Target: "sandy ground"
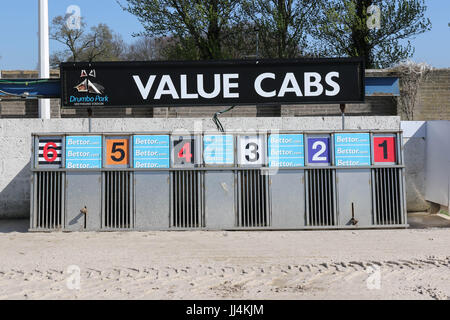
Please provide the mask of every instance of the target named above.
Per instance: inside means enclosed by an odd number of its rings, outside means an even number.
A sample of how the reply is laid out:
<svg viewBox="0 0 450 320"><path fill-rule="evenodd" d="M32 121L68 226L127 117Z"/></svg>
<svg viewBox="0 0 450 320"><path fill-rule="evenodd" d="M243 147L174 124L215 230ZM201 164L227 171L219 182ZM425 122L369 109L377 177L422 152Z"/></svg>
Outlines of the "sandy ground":
<svg viewBox="0 0 450 320"><path fill-rule="evenodd" d="M161 232L101 233L62 233L42 234L16 232L6 226L0 234L0 299L247 299L450 299L450 229L330 231L253 232ZM67 270L70 265L78 266L80 271L80 288L75 290L77 269Z"/></svg>

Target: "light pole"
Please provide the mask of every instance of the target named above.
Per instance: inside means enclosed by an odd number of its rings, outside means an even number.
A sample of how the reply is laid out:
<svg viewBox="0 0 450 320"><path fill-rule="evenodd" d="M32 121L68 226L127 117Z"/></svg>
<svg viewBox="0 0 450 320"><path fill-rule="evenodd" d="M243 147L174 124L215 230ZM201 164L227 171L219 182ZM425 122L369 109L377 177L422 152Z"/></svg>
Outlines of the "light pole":
<svg viewBox="0 0 450 320"><path fill-rule="evenodd" d="M39 78L50 78L49 53L49 33L48 10L48 0L38 0L39 22ZM50 119L50 99L39 99L39 117L42 119Z"/></svg>

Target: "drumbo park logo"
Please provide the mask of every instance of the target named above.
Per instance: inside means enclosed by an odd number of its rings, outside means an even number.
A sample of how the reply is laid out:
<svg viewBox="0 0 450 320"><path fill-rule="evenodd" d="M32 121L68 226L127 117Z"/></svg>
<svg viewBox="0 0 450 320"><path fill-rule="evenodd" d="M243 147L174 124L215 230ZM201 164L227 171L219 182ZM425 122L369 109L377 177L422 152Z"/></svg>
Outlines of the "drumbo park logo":
<svg viewBox="0 0 450 320"><path fill-rule="evenodd" d="M107 95L103 95L105 89L101 84L94 82L97 76L96 70L92 69L88 73L87 70L82 70L80 77L83 80L73 88L78 92L82 94L85 93L85 96L80 96L70 95L70 103L74 103L74 105L103 105L108 102L109 99Z"/></svg>

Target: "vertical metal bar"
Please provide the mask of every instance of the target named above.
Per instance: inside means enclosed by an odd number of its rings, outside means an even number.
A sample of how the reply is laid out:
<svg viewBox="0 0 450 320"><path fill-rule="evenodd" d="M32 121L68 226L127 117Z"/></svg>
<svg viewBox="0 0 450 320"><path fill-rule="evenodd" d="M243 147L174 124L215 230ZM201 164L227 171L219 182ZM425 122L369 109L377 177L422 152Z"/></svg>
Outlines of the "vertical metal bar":
<svg viewBox="0 0 450 320"><path fill-rule="evenodd" d="M328 205L329 189L328 191L329 185L329 179L328 174L329 176L329 171L328 169L324 169L323 174L323 180L324 184L323 188L324 192L323 198L324 216L324 225L328 226L329 224L330 217L330 213Z"/></svg>
<svg viewBox="0 0 450 320"><path fill-rule="evenodd" d="M177 171L177 176L178 184L177 188L178 200L178 213L177 211L178 217L178 223L177 228L181 227L182 225L181 215L182 209L182 181L181 177L182 171Z"/></svg>
<svg viewBox="0 0 450 320"><path fill-rule="evenodd" d="M239 171L234 171L234 175L235 193L235 197L237 205L236 212L235 211L236 217L235 216L236 225L238 228L240 225L241 202L241 194L240 190L241 186L240 181L240 175Z"/></svg>
<svg viewBox="0 0 450 320"><path fill-rule="evenodd" d="M53 221L53 229L56 230L57 230L58 226L58 202L59 196L58 179L59 174L58 172L54 172L53 179L54 188L53 195L53 208L54 212Z"/></svg>
<svg viewBox="0 0 450 320"><path fill-rule="evenodd" d="M117 208L118 204L117 194L118 192L117 187L118 179L116 171L115 171L111 173L113 177L114 181L114 188L112 196L114 201L114 223L113 228L115 229L117 228L118 220L117 221L118 216L118 212Z"/></svg>
<svg viewBox="0 0 450 320"><path fill-rule="evenodd" d="M119 171L117 172L119 184L118 185L118 198L119 202L118 211L118 229L122 229L123 227L123 220L124 212L123 208L124 194L123 182L124 176L123 171Z"/></svg>
<svg viewBox="0 0 450 320"><path fill-rule="evenodd" d="M50 222L50 228L54 230L55 228L55 220L54 222L55 214L55 172L50 172L50 187L51 185L50 192L50 205L51 209Z"/></svg>
<svg viewBox="0 0 450 320"><path fill-rule="evenodd" d="M336 171L334 168L332 171L332 180L333 196L333 212L334 224L336 225L338 224L337 213L337 207L336 209L337 204L336 185Z"/></svg>
<svg viewBox="0 0 450 320"><path fill-rule="evenodd" d="M192 228L194 227L193 222L193 216L192 203L192 199L194 195L194 193L197 193L198 190L195 190L195 192L194 191L192 184L191 178L194 173L195 175L195 171L190 171L188 172L187 173L187 181L188 199L188 203L187 203L189 214L189 219L188 224L189 222L189 227Z"/></svg>
<svg viewBox="0 0 450 320"><path fill-rule="evenodd" d="M370 182L372 194L372 225L378 224L376 222L376 201L375 184L374 173L374 169L371 169L371 178Z"/></svg>
<svg viewBox="0 0 450 320"><path fill-rule="evenodd" d="M202 225L200 226L204 227L206 226L205 217L205 180L205 173L203 172L201 172L201 177L202 181L201 186L202 204L202 209L201 213L202 221Z"/></svg>
<svg viewBox="0 0 450 320"><path fill-rule="evenodd" d="M198 191L195 195L194 197L194 201L195 217L196 215L195 221L196 227L200 227L199 228L203 227L203 213L200 209L198 202L200 202L198 200L201 195L202 191L202 187L198 180L199 180L199 174L201 173L196 172L194 175L194 189Z"/></svg>
<svg viewBox="0 0 450 320"><path fill-rule="evenodd" d="M265 183L265 193L266 201L265 199L266 213L266 221L265 226L271 226L272 224L272 209L271 195L270 188L271 188L268 176L266 176Z"/></svg>
<svg viewBox="0 0 450 320"><path fill-rule="evenodd" d="M395 201L394 191L393 174L393 170L392 168L388 168L389 184L389 202L390 220L390 224L395 224L394 201Z"/></svg>
<svg viewBox="0 0 450 320"><path fill-rule="evenodd" d="M105 172L107 178L107 182L108 186L107 187L108 189L107 200L109 204L108 205L108 210L107 214L108 218L108 223L107 227L110 228L112 227L113 223L113 204L112 200L113 188L113 184L112 179L111 172Z"/></svg>
<svg viewBox="0 0 450 320"><path fill-rule="evenodd" d="M318 201L318 169L315 169L314 172L314 224L315 226L319 225L319 219L318 214L319 216Z"/></svg>
<svg viewBox="0 0 450 320"><path fill-rule="evenodd" d="M176 174L176 171L172 171L171 174L173 185L172 184L173 190L173 212L172 210L173 227L176 227L178 220L177 216L178 208L178 190L177 192L178 184L178 178Z"/></svg>
<svg viewBox="0 0 450 320"><path fill-rule="evenodd" d="M401 208L400 204L401 202L400 185L399 173L399 169L394 169L394 174L395 180L394 178L395 194L395 210L396 224L401 224Z"/></svg>
<svg viewBox="0 0 450 320"><path fill-rule="evenodd" d="M181 227L185 228L186 226L186 196L185 179L185 175L186 171L182 170L184 171L181 171L181 184L182 190L181 194L182 200L182 214L181 218L182 222L182 226Z"/></svg>
<svg viewBox="0 0 450 320"><path fill-rule="evenodd" d="M324 173L323 169L319 169L319 182L320 186L319 197L319 209L321 213L320 215L321 219L320 224L322 227L325 223L325 216L324 199Z"/></svg>
<svg viewBox="0 0 450 320"><path fill-rule="evenodd" d="M238 227L241 227L243 224L244 198L243 200L244 195L243 188L243 175L241 170L237 171L238 176L238 180L239 200L238 225Z"/></svg>
<svg viewBox="0 0 450 320"><path fill-rule="evenodd" d="M173 177L172 172L169 171L168 173L169 193L169 227L172 227L174 223L174 209L173 202L174 197L173 187L174 189Z"/></svg>
<svg viewBox="0 0 450 320"><path fill-rule="evenodd" d="M309 226L310 222L309 215L310 212L309 207L310 200L309 199L309 170L305 169L304 173L305 181L305 197L306 201L305 212L305 216L306 226Z"/></svg>
<svg viewBox="0 0 450 320"><path fill-rule="evenodd" d="M265 198L263 195L265 188L264 188L267 176L263 175L261 170L258 175L257 193L258 197L258 212L256 224L257 227L261 227L263 226L262 221L263 216L264 216L266 211Z"/></svg>
<svg viewBox="0 0 450 320"><path fill-rule="evenodd" d="M48 229L49 213L49 205L48 207L49 201L49 191L48 193L49 187L48 188L49 184L48 172L45 172L45 189L44 187L45 195L45 219L44 228L47 229Z"/></svg>
<svg viewBox="0 0 450 320"><path fill-rule="evenodd" d="M255 185L255 181L257 173L257 170L252 170L250 180L251 181L250 194L251 199L252 211L250 217L250 227L254 227L254 224L255 216L257 212L256 204L255 191L256 186Z"/></svg>
<svg viewBox="0 0 450 320"><path fill-rule="evenodd" d="M66 213L65 215L66 210L65 210L66 186L66 173L62 172L64 173L61 173L61 183L62 187L61 204L61 224L62 228L64 228L66 223L66 217L65 219Z"/></svg>

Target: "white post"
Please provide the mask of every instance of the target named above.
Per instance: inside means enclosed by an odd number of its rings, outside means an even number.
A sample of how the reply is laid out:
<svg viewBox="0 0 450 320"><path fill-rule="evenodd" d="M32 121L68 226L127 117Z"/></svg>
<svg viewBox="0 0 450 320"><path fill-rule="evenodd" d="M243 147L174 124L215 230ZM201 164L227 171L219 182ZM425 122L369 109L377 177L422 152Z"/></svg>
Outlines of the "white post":
<svg viewBox="0 0 450 320"><path fill-rule="evenodd" d="M49 53L49 32L48 9L48 0L38 0L39 14L39 78L50 78ZM51 116L50 111L50 99L39 99L39 117L42 119L50 119Z"/></svg>

